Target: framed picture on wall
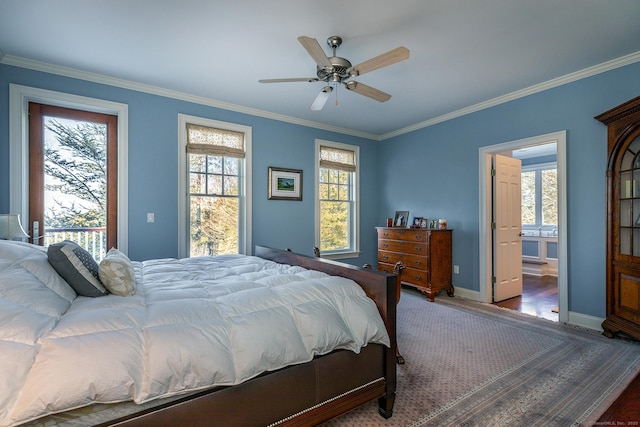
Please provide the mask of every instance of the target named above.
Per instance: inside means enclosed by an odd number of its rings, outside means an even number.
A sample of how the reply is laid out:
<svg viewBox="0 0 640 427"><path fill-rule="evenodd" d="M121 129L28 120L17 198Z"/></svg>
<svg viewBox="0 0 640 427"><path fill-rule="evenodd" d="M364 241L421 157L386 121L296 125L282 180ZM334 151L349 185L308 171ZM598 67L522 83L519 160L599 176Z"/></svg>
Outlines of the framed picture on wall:
<svg viewBox="0 0 640 427"><path fill-rule="evenodd" d="M268 200L285 200L302 201L302 170L282 168L270 167L268 169Z"/></svg>
<svg viewBox="0 0 640 427"><path fill-rule="evenodd" d="M401 227L406 228L409 215L409 211L396 211L395 213L393 226L396 227Z"/></svg>

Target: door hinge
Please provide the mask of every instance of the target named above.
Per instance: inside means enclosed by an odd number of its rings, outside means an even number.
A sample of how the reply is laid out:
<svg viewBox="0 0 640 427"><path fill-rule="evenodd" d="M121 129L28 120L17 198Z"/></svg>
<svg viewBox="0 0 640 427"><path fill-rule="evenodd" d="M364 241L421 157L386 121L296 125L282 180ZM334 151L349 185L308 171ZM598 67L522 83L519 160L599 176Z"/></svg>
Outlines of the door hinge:
<svg viewBox="0 0 640 427"><path fill-rule="evenodd" d="M496 176L496 170L497 169L493 168L491 170L491 176Z"/></svg>
<svg viewBox="0 0 640 427"><path fill-rule="evenodd" d="M492 280L491 278L493 284L497 283L496 282L496 276L492 276Z"/></svg>
<svg viewBox="0 0 640 427"><path fill-rule="evenodd" d="M491 223L491 228L492 230L496 230L496 223L494 222Z"/></svg>

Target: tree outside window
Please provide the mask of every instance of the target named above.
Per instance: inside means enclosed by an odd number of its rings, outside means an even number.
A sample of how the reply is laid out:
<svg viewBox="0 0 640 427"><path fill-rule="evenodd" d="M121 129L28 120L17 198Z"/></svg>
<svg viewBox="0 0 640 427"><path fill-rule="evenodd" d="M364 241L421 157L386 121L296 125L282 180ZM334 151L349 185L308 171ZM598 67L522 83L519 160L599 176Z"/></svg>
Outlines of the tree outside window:
<svg viewBox="0 0 640 427"><path fill-rule="evenodd" d="M355 146L328 141L316 140L317 160L316 166L317 204L318 219L316 226L316 240L322 255L336 258L347 257L358 251L358 197L357 190L359 148Z"/></svg>
<svg viewBox="0 0 640 427"><path fill-rule="evenodd" d="M521 179L522 209L522 222L523 226L532 226L537 227L552 226L557 227L558 221L557 194L557 168L555 164L545 164L523 168Z"/></svg>
<svg viewBox="0 0 640 427"><path fill-rule="evenodd" d="M245 155L245 136L243 132L191 123L186 123L188 175L189 179L188 202L189 209L188 240L189 256L211 256L240 253L241 219L243 215L241 211L242 185Z"/></svg>

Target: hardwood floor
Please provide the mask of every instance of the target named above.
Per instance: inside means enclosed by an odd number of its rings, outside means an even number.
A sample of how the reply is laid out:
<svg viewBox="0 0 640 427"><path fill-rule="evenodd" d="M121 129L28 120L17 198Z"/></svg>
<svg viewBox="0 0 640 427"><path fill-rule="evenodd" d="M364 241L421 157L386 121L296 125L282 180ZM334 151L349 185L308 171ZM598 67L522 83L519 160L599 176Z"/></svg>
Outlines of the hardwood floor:
<svg viewBox="0 0 640 427"><path fill-rule="evenodd" d="M523 295L495 303L495 305L515 310L524 313L540 317L558 322L558 315L557 311L558 303L558 294L557 277L553 276L540 276L523 275Z"/></svg>
<svg viewBox="0 0 640 427"><path fill-rule="evenodd" d="M552 276L539 277L535 276L523 275L523 295L493 304L503 307L555 321L558 321L558 313L551 311L558 307L557 296L557 278ZM640 422L640 376L639 374L618 398L600 418L595 425L623 425L628 426L633 425L638 426Z"/></svg>

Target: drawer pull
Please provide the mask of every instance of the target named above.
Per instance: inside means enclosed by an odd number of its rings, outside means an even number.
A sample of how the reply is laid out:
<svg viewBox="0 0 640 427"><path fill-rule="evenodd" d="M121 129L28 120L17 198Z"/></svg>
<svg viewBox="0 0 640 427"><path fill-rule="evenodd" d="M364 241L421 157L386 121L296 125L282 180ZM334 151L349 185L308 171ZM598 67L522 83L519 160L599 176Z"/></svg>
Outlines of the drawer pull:
<svg viewBox="0 0 640 427"><path fill-rule="evenodd" d="M419 275L415 275L417 276L414 276L414 279L418 281L422 279L423 278Z"/></svg>
<svg viewBox="0 0 640 427"><path fill-rule="evenodd" d="M389 235L389 233L385 232L383 233L383 237L388 237Z"/></svg>
<svg viewBox="0 0 640 427"><path fill-rule="evenodd" d="M384 243L383 246L384 248L388 248L389 246L389 244L388 243Z"/></svg>
<svg viewBox="0 0 640 427"><path fill-rule="evenodd" d="M403 241L399 241L398 244L399 246L403 246L404 244L404 242Z"/></svg>
<svg viewBox="0 0 640 427"><path fill-rule="evenodd" d="M422 247L420 246L418 246L413 249L417 252L421 252L422 251Z"/></svg>
<svg viewBox="0 0 640 427"><path fill-rule="evenodd" d="M414 264L417 266L421 266L422 264L422 262L420 261L414 261Z"/></svg>
<svg viewBox="0 0 640 427"><path fill-rule="evenodd" d="M386 255L381 258L384 260L388 260L388 255L387 257Z"/></svg>

